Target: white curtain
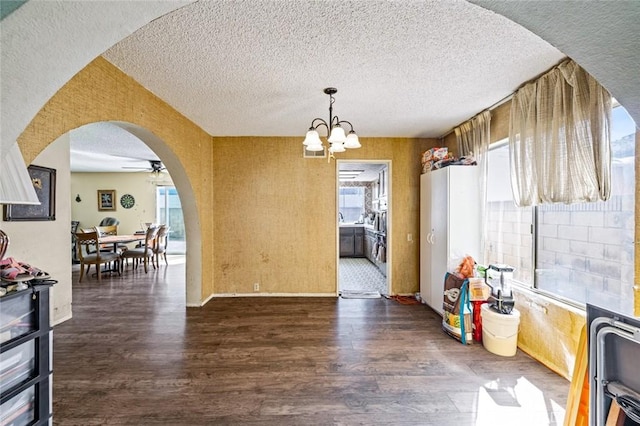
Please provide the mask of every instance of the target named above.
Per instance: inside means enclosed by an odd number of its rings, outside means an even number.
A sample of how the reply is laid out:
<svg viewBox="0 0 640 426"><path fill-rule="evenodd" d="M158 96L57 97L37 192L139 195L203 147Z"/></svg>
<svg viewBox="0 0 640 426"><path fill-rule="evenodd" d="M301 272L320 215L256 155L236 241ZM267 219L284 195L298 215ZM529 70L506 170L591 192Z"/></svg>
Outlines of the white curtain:
<svg viewBox="0 0 640 426"><path fill-rule="evenodd" d="M490 143L490 127L491 113L487 109L454 129L457 141L460 156L473 156L477 161L480 173L479 185L480 197L480 204L477 208L480 215L480 223L482 228L480 244L480 253L485 253L485 242L487 238L486 214L487 206L487 199L488 151ZM477 262L486 263L486 259L475 259Z"/></svg>
<svg viewBox="0 0 640 426"><path fill-rule="evenodd" d="M611 107L611 96L598 82L572 60L567 60L538 79L525 85L516 92L512 100L509 131L511 182L515 203L519 206L528 206L546 203L564 203L589 202L609 199L611 186L610 133Z"/></svg>

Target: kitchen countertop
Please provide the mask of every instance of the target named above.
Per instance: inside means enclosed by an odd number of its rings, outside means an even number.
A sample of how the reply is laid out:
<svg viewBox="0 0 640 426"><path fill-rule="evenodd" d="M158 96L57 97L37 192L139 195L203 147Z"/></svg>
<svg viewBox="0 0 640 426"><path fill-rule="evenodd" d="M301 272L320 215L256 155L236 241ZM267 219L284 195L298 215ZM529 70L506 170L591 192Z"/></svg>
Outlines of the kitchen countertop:
<svg viewBox="0 0 640 426"><path fill-rule="evenodd" d="M372 232L378 235L384 236L387 234L381 231L376 231L373 224L357 223L340 223L339 226L341 228L363 228Z"/></svg>
<svg viewBox="0 0 640 426"><path fill-rule="evenodd" d="M341 227L361 227L373 229L373 225L372 224L358 223L346 223L340 222L339 225Z"/></svg>

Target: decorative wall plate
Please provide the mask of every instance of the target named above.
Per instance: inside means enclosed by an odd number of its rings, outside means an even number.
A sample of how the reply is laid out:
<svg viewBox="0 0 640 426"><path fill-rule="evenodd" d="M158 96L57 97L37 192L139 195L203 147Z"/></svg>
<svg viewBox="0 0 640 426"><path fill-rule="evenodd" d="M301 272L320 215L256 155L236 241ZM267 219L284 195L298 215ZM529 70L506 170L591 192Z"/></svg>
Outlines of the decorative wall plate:
<svg viewBox="0 0 640 426"><path fill-rule="evenodd" d="M120 204L126 209L132 208L135 204L135 200L133 196L129 194L124 194L120 199Z"/></svg>

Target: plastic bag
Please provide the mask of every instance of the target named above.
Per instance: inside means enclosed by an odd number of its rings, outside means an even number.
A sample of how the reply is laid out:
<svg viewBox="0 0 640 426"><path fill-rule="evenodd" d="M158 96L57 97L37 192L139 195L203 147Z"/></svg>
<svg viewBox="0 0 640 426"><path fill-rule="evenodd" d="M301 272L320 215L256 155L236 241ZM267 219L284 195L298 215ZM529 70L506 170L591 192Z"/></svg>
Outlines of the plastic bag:
<svg viewBox="0 0 640 426"><path fill-rule="evenodd" d="M467 255L461 258L454 258L450 259L449 263L448 272L452 273L461 278L470 278L475 276L475 267L476 263L472 256Z"/></svg>
<svg viewBox="0 0 640 426"><path fill-rule="evenodd" d="M448 272L445 276L443 303L443 318L442 327L445 332L457 340L464 344L470 344L472 341L472 311L468 296L468 279L459 277Z"/></svg>

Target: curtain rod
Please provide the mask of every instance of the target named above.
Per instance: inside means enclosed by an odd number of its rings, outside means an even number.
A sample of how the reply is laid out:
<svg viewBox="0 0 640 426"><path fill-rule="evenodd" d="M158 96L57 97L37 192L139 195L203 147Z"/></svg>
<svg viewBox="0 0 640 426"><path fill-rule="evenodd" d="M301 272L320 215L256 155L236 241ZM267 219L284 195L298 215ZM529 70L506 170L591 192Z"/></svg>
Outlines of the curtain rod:
<svg viewBox="0 0 640 426"><path fill-rule="evenodd" d="M481 112L486 110L491 111L512 99L514 95L514 93L512 93L501 99L489 107L485 109L484 108ZM450 134L454 132L456 126L453 126L455 127L451 129L441 136L440 135L439 139L443 139ZM474 117L479 114L479 113L471 117L467 120L464 120L462 123L466 122Z"/></svg>
<svg viewBox="0 0 640 426"><path fill-rule="evenodd" d="M529 83L537 80L543 76L551 72L565 62L571 61L570 58L565 57L564 59L560 60L557 64L546 71L535 77L523 83L512 93L503 98L484 110L491 111L508 101L512 99L516 92L522 87ZM439 139L443 139L454 131L456 126L441 136ZM473 118L476 114L469 119L462 122L463 123Z"/></svg>

